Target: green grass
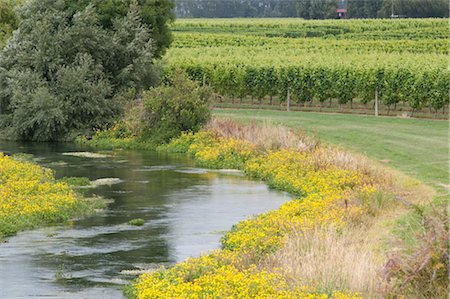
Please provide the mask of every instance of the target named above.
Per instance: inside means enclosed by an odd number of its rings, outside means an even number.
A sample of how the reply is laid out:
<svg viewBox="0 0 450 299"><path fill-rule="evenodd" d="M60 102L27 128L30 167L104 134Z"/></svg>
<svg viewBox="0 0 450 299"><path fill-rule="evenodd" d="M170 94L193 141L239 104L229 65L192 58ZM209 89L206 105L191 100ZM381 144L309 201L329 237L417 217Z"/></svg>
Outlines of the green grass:
<svg viewBox="0 0 450 299"><path fill-rule="evenodd" d="M396 118L335 114L330 114L306 112L291 112L256 110L237 110L226 109L214 111L214 116L225 117L247 122L254 120L259 121L270 121L275 124L280 124L294 128L299 128L311 134L316 134L324 142L339 145L347 149L364 154L370 158L379 161L392 168L399 170L432 186L439 190L443 190L443 185L449 185L449 125L447 121Z"/></svg>

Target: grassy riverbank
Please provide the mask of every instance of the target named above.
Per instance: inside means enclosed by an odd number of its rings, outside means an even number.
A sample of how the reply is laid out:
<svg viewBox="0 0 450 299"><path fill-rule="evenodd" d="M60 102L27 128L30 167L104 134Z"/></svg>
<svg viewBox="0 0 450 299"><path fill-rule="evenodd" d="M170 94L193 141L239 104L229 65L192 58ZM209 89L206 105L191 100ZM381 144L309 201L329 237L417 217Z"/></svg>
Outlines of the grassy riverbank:
<svg viewBox="0 0 450 299"><path fill-rule="evenodd" d="M222 240L222 249L204 257L191 259L172 268L141 276L130 294L139 298L163 298L174 294L197 298L274 296L280 298L352 298L379 296L385 280L376 273L384 266L383 248L394 217L407 213L407 209L397 203L392 195L396 186L409 184L417 187L416 183L408 178L398 179L374 166L362 157L346 153L327 146L320 146L317 139L297 134L282 128L273 126L259 127L254 126L244 127L231 122L216 121L208 126L207 131L193 135L184 135L163 148L167 151L186 153L191 156L202 166L216 168L235 168L243 170L248 176L265 180L270 186L293 193L298 198L276 210L239 223ZM331 276L323 273L336 273ZM329 247L334 250L322 250ZM292 265L293 258L297 263Z"/></svg>
<svg viewBox="0 0 450 299"><path fill-rule="evenodd" d="M6 237L13 235L19 231L34 228L38 226L59 223L63 223L72 218L88 214L93 213L95 208L99 208L104 204L97 200L92 200L84 199L78 194L65 182L55 180L52 170L41 167L31 162L13 158L0 153L0 241Z"/></svg>

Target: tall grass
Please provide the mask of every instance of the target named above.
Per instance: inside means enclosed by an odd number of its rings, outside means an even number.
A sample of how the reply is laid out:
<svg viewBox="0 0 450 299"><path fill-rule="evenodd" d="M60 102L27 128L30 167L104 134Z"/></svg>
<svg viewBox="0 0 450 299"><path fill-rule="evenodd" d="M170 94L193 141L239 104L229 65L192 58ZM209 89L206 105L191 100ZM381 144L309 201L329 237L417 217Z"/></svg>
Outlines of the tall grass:
<svg viewBox="0 0 450 299"><path fill-rule="evenodd" d="M266 267L275 271L279 271L292 280L294 284L316 285L318 289L328 292L335 290L349 290L356 291L370 298L375 297L378 292L381 280L378 274L381 263L368 244L371 244L362 230L354 229L348 229L340 232L331 227L321 228L316 227L315 229L306 231L301 229L294 229L288 238L283 248L271 256L264 262Z"/></svg>
<svg viewBox="0 0 450 299"><path fill-rule="evenodd" d="M245 140L255 145L262 152L284 149L296 150L300 152L308 152L315 169L320 170L333 165L343 169L357 170L375 180L381 191L369 198L352 198L357 202L368 207L368 213L360 221L361 227L351 226L340 232L331 227L317 227L313 230L293 229L288 236L284 247L263 261L260 266L265 270L280 272L295 285L307 284L316 286L323 291L329 292L333 290L356 291L369 298L395 298L406 294L412 298L445 298L449 291L448 219L444 207L431 209L426 215L419 215L415 218L414 231L406 232L407 240L396 239L394 243L387 244L387 239L392 237L392 226L398 218L417 208L419 214L421 210L417 204L426 202L419 197L431 197L429 188L425 188L426 194L421 194L423 186L416 181L413 186L406 186L410 180L403 181L403 175L388 170L370 161L366 157L323 144L314 136L305 134L300 130L294 130L267 122L259 125L252 121L248 126L228 119L213 118L207 126L205 130L214 131L221 137ZM403 201L402 196L406 193L413 203Z"/></svg>
<svg viewBox="0 0 450 299"><path fill-rule="evenodd" d="M296 149L300 151L309 151L319 147L320 143L319 139L302 133L302 130L297 130L289 129L285 127L267 122L260 124L253 122L249 125L245 125L230 119L214 118L206 125L205 130L216 131L221 137L228 138L233 138L247 141L253 144L261 151L275 150L283 148L286 149Z"/></svg>

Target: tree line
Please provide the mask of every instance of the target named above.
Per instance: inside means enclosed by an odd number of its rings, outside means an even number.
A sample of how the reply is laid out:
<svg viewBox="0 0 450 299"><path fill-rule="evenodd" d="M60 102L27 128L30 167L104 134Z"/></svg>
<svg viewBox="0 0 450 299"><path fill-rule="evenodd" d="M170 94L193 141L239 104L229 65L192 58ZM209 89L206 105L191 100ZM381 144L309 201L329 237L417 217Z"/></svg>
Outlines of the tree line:
<svg viewBox="0 0 450 299"><path fill-rule="evenodd" d="M306 19L331 19L336 18L337 0L175 0L176 5L175 10L177 17L184 18L235 18L239 17L243 18L250 17L254 18L259 17L298 17ZM347 0L348 18L384 18L391 17L392 14L399 17L421 18L424 17L449 17L449 5L447 0Z"/></svg>

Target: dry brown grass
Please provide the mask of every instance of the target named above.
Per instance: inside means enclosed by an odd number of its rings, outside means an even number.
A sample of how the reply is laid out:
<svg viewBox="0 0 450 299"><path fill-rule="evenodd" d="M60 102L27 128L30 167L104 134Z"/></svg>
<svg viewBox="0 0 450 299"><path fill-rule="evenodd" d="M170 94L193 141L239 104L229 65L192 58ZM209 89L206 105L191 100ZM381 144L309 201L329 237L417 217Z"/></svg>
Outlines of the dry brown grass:
<svg viewBox="0 0 450 299"><path fill-rule="evenodd" d="M290 278L293 284L306 285L313 285L325 291L340 290L349 290L362 293L370 298L376 298L379 289L380 281L378 271L382 265L383 260L376 256L369 246L363 230L357 229L350 229L340 233L332 228L318 228L311 231L294 230L288 238L285 246L266 260L263 265L267 269L279 272Z"/></svg>
<svg viewBox="0 0 450 299"><path fill-rule="evenodd" d="M410 289L424 291L407 298L445 298L441 296L446 291L445 284L441 283L443 276L434 273L441 273L447 267L443 267L429 254L439 252L442 256L446 252L442 242L437 244L436 235L434 231L424 235L418 251L411 254L400 253L393 249L402 247L392 247L392 230L397 220L411 212L411 205L430 203L434 195L434 189L395 171L386 170L384 174L394 179L386 188L386 192L390 192L403 199L394 201L378 210L375 216L368 215L357 225L350 226L344 232L338 232L332 228L317 228L312 231L305 232L300 229L294 229L288 237L284 247L262 262L260 266L266 270L280 273L287 277L293 285L302 285L309 284L325 290L346 290L359 292L366 298L399 298L406 290L401 288L402 284ZM433 221L435 228L438 223L440 228L449 222L439 221ZM432 288L426 287L431 278L435 278ZM445 235L441 228L441 236ZM375 164L375 168L381 167Z"/></svg>
<svg viewBox="0 0 450 299"><path fill-rule="evenodd" d="M301 130L297 130L289 129L280 125L276 125L269 122L265 122L262 124L257 124L255 121L248 125L243 124L230 119L217 118L213 118L208 124L205 129L214 131L224 138L235 138L247 141L257 146L257 148L263 151L274 150L283 148L288 149L293 149L301 151L309 151L318 147L320 143L317 138L303 134Z"/></svg>
<svg viewBox="0 0 450 299"><path fill-rule="evenodd" d="M373 164L364 156L337 148L336 146L329 146L321 143L317 137L305 134L300 130L291 129L280 125L276 125L270 122L265 122L261 124L254 122L247 124L243 124L231 119L221 118L214 118L206 125L205 130L214 131L220 136L226 138L234 138L247 141L255 145L259 150L264 152L270 150L287 149L296 150L302 152L313 152L311 162L315 164L316 169L326 168L333 165L343 169L347 169L358 170L374 178L382 178L385 183L391 178L384 174L381 168Z"/></svg>

